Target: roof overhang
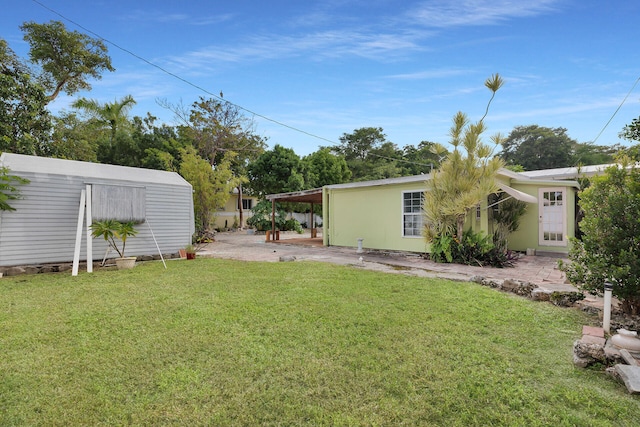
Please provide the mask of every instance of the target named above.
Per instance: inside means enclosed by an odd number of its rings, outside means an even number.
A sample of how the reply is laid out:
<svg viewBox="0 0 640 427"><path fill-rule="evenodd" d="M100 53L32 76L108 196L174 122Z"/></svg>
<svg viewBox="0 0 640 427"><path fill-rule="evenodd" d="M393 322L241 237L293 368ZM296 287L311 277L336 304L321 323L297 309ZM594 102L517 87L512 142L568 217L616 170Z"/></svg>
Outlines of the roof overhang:
<svg viewBox="0 0 640 427"><path fill-rule="evenodd" d="M265 197L267 200L279 202L286 202L307 203L322 204L322 188L313 189L286 193L272 194Z"/></svg>
<svg viewBox="0 0 640 427"><path fill-rule="evenodd" d="M500 189L509 195L516 199L528 203L538 204L538 199L535 197L518 190L517 190L502 183L499 184Z"/></svg>

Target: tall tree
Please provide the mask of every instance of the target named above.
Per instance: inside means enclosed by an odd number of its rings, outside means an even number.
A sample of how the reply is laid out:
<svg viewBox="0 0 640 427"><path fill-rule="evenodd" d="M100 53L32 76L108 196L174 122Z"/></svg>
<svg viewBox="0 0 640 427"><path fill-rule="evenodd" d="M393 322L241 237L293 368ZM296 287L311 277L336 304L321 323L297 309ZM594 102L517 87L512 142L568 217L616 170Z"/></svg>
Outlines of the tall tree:
<svg viewBox="0 0 640 427"><path fill-rule="evenodd" d="M615 156L622 148L619 144L611 145L613 146L601 145L596 145L592 143L577 143L574 148L572 155L571 166L588 165L596 165L612 163Z"/></svg>
<svg viewBox="0 0 640 427"><path fill-rule="evenodd" d="M426 183L427 189L424 194L425 236L430 243L435 237L443 235L455 235L460 243L462 240L464 223L468 213L490 194L497 191L496 173L504 164L502 160L493 156L493 148L482 142L481 138L486 129L483 119L475 123L470 123L467 115L459 111L454 117L450 132L453 149ZM485 81L485 85L492 93L491 100L503 84L502 78L497 73ZM491 139L498 146L502 141L502 135L496 134ZM437 144L433 151L441 152L445 149ZM488 102L487 111L491 102Z"/></svg>
<svg viewBox="0 0 640 427"><path fill-rule="evenodd" d="M115 140L117 131L120 126L128 123L128 113L136 103L134 99L131 95L127 95L118 101L102 103L94 99L80 98L75 101L72 105L73 107L84 111L91 117L95 119L100 123L108 127L110 131L110 140L112 144Z"/></svg>
<svg viewBox="0 0 640 427"><path fill-rule="evenodd" d="M201 234L209 230L215 218L215 212L225 205L235 184L229 160L224 158L218 164L214 170L207 160L201 158L192 147L186 147L182 154L182 161L180 167L180 173L193 187L194 212L196 223L196 233ZM227 156L231 157L232 153Z"/></svg>
<svg viewBox="0 0 640 427"><path fill-rule="evenodd" d="M304 178L301 172L301 159L292 149L283 147L276 144L273 149L265 152L254 161L248 167L249 184L254 192L261 196L286 192L298 191L304 189Z"/></svg>
<svg viewBox="0 0 640 427"><path fill-rule="evenodd" d="M549 128L536 125L518 126L513 129L502 144L503 149L500 155L507 165L522 165L525 170L533 170L557 168L572 166L572 152L577 142L569 137L566 133L567 129L563 128Z"/></svg>
<svg viewBox="0 0 640 427"><path fill-rule="evenodd" d="M42 86L32 78L30 71L26 65L22 63L4 40L0 39L0 152L5 151L21 154L40 155L44 156L48 155L48 147L51 125L51 117L46 107L47 100Z"/></svg>
<svg viewBox="0 0 640 427"><path fill-rule="evenodd" d="M317 188L327 185L343 183L349 181L351 177L351 172L348 168L346 161L343 157L332 154L329 148L324 147L302 159L302 168L305 179L305 188Z"/></svg>
<svg viewBox="0 0 640 427"><path fill-rule="evenodd" d="M398 161L402 156L402 152L394 143L387 141L382 128L367 127L354 130L352 134L344 133L340 138L340 145L330 147L332 151L344 157L352 174L352 179L356 181L396 177L401 175L401 169L398 165Z"/></svg>
<svg viewBox="0 0 640 427"><path fill-rule="evenodd" d="M103 71L114 71L106 46L101 40L93 38L76 31L69 32L62 22L54 21L39 25L33 21L24 23L20 28L24 33L24 39L30 44L29 59L42 70L41 81L46 90L51 91L47 96L47 101L52 101L63 91L69 95L73 95L80 90L91 90L89 79L100 79Z"/></svg>
<svg viewBox="0 0 640 427"><path fill-rule="evenodd" d="M97 162L97 150L98 142L96 138L95 127L90 123L79 118L76 112L63 112L53 119L53 131L51 143L51 156L54 157L80 161Z"/></svg>
<svg viewBox="0 0 640 427"><path fill-rule="evenodd" d="M255 123L244 115L239 107L229 102L212 98L207 99L200 97L189 109L181 104L173 105L165 101L160 102L164 107L170 109L182 124L181 133L186 137L190 139L201 157L208 160L211 165L215 166L225 156L230 160L232 169L237 180L239 220L241 229L244 223L244 215L242 202L243 190L243 184L248 181L246 169L249 163L263 153L266 146L265 139L255 134ZM226 156L229 151L235 153L233 159Z"/></svg>
<svg viewBox="0 0 640 427"><path fill-rule="evenodd" d="M95 123L100 127L107 130L109 135L108 140L99 147L98 160L105 163L118 164L133 166L125 160L133 155L131 136L128 134L118 134L119 130L130 126L128 113L136 102L130 94L113 102L101 103L94 99L79 98L72 105L73 107L83 111L90 117L95 120Z"/></svg>
<svg viewBox="0 0 640 427"><path fill-rule="evenodd" d="M412 175L427 174L438 168L446 153L436 154L433 150L436 144L436 143L428 141L421 141L417 146L411 145L406 145L403 149L403 153L401 166L403 170L402 175Z"/></svg>
<svg viewBox="0 0 640 427"><path fill-rule="evenodd" d="M630 141L640 141L640 117L633 119L631 123L625 126L621 132L620 131L619 137L623 138Z"/></svg>

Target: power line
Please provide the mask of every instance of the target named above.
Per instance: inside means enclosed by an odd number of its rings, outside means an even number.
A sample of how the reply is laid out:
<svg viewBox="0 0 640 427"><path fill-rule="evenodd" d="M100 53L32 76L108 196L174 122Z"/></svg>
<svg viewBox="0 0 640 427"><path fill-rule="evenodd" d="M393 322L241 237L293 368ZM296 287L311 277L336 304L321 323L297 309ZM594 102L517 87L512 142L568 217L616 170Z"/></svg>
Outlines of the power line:
<svg viewBox="0 0 640 427"><path fill-rule="evenodd" d="M593 141L593 143L595 143L605 130L619 111L629 96L633 91L640 80L640 76L635 82L620 104L614 112L611 117Z"/></svg>
<svg viewBox="0 0 640 427"><path fill-rule="evenodd" d="M32 0L33 2L55 14L67 21L89 33L101 40L107 43L145 63L181 81L186 84L195 88L217 99L225 101L234 106L255 116L292 130L336 145L335 141L322 137L287 124L258 113L222 98L222 97L211 92L205 88L175 74L137 54L105 38L80 24L45 5L37 0Z"/></svg>
<svg viewBox="0 0 640 427"><path fill-rule="evenodd" d="M222 92L218 95L170 71L123 47L116 43L111 41L51 8L47 6L38 0L31 0L36 4L56 15L68 22L80 28L86 32L124 52L174 78L215 98L230 104L237 108L268 121L283 127L332 144L339 145L339 143L324 137L314 134L260 114L225 99L221 96ZM421 166L426 166L433 167L432 164L424 164L402 159L395 159L372 153L368 154L381 158Z"/></svg>

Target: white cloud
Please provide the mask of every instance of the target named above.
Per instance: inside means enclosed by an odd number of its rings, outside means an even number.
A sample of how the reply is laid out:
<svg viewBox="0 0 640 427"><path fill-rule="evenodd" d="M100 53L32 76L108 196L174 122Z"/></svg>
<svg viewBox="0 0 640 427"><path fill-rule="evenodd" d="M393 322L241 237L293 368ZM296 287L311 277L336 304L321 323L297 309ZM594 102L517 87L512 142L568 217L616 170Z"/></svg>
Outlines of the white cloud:
<svg viewBox="0 0 640 427"><path fill-rule="evenodd" d="M561 0L532 0L528 1L512 0L461 0L457 1L443 0L425 1L407 15L407 19L414 23L426 26L439 28L455 26L484 25L489 25L501 22L507 19L534 16L552 11Z"/></svg>

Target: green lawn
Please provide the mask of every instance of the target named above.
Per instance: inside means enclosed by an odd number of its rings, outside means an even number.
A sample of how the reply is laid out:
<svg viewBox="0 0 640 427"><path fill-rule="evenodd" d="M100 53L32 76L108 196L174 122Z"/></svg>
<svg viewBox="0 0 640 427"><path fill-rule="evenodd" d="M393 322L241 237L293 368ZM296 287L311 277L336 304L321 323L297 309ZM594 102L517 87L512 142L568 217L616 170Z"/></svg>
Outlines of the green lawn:
<svg viewBox="0 0 640 427"><path fill-rule="evenodd" d="M169 262L165 271L160 263L143 264L130 271L104 271L72 277L68 274L25 276L0 279L0 425L84 425L297 425L572 426L640 426L640 398L628 395L625 387L599 371L573 368L572 344L588 319L578 311L530 301L473 284L378 273L321 263L252 263L207 259Z"/></svg>

